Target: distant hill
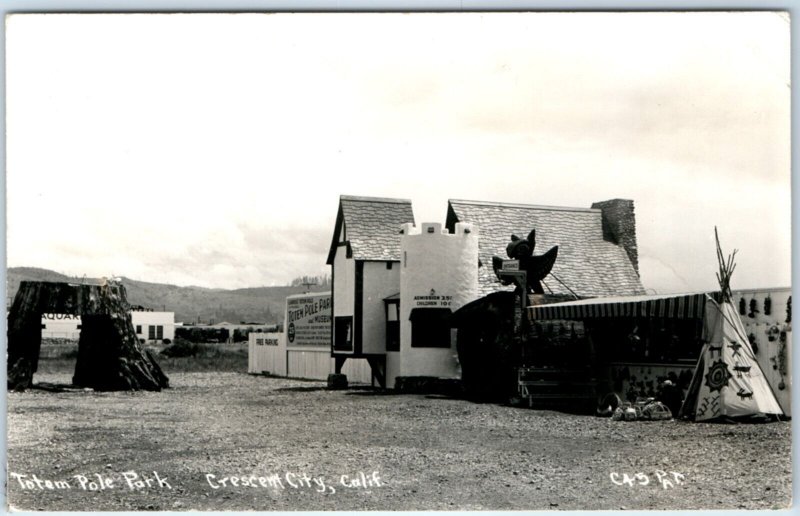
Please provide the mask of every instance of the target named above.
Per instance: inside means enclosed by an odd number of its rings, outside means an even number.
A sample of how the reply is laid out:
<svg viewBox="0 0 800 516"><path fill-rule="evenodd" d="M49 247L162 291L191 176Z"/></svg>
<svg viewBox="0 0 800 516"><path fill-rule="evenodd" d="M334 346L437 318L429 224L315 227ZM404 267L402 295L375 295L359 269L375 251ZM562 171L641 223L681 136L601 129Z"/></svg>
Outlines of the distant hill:
<svg viewBox="0 0 800 516"><path fill-rule="evenodd" d="M231 290L196 287L182 287L173 285L138 281L123 277L122 282L126 289L129 303L155 309L175 312L175 321L193 323L199 320L204 323L225 321L235 323L242 321L272 323L282 322L286 296L307 291L317 292L329 290L329 286L305 288L301 286L256 287ZM22 280L42 281L96 282L96 279L71 277L46 269L23 267L7 268L7 294L9 304L13 299Z"/></svg>

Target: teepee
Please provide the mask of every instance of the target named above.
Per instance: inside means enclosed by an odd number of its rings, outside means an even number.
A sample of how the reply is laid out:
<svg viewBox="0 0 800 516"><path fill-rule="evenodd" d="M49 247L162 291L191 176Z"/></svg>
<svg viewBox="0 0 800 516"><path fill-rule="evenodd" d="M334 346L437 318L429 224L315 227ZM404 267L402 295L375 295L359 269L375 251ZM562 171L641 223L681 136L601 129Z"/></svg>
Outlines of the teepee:
<svg viewBox="0 0 800 516"><path fill-rule="evenodd" d="M721 289L719 302L707 298L703 332L704 346L679 416L691 418L697 421L767 414L783 415L782 411L755 357L738 313L731 303L730 279L735 267L733 260L737 251L724 260L715 227L716 245L720 271L717 276Z"/></svg>

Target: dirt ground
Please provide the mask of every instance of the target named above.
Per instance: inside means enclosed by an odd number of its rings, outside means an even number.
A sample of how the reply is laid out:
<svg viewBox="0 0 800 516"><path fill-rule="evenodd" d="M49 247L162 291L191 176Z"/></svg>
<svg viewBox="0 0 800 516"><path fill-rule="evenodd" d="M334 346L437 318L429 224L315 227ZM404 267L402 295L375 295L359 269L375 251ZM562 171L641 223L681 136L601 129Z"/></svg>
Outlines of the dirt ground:
<svg viewBox="0 0 800 516"><path fill-rule="evenodd" d="M116 393L31 391L8 394L8 503L16 510L429 510L658 509L785 509L791 502L791 423L722 425L675 422L619 422L587 416L475 403L434 396L385 394L367 389L328 391L323 383L252 376L231 372L170 373L172 388L161 392ZM70 374L36 374L36 382L68 383Z"/></svg>

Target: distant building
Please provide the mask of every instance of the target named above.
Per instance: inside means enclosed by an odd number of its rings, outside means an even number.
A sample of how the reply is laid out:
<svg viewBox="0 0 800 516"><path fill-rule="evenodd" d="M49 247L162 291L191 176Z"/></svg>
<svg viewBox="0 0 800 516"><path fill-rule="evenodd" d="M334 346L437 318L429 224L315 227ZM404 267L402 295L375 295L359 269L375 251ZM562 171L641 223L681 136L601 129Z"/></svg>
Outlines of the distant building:
<svg viewBox="0 0 800 516"><path fill-rule="evenodd" d="M64 314L57 314L47 313L41 315L41 330L42 338L61 338L74 340L79 338L81 326L81 320L80 315Z"/></svg>
<svg viewBox="0 0 800 516"><path fill-rule="evenodd" d="M166 339L173 340L175 327L174 312L161 312L141 310L130 310L132 321L137 337L148 342L161 342ZM81 315L61 314L42 314L42 338L62 338L74 340L79 338L81 327Z"/></svg>
<svg viewBox="0 0 800 516"><path fill-rule="evenodd" d="M161 342L165 340L174 341L175 329L174 312L138 311L133 309L131 313L133 325L138 338L147 342Z"/></svg>

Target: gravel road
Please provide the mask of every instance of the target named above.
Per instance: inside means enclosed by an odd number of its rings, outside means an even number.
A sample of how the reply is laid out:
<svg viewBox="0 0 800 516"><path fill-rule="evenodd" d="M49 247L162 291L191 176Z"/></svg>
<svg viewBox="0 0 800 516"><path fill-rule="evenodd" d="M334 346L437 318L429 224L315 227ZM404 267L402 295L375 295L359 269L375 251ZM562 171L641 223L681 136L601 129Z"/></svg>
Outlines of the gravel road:
<svg viewBox="0 0 800 516"><path fill-rule="evenodd" d="M38 390L8 394L8 502L17 510L439 510L646 509L785 509L791 502L791 423L721 425L677 422L615 422L608 419L455 400L436 396L387 394L365 388L327 392L324 383L260 377L229 373L170 373L172 388L158 393L98 393L90 391L49 392ZM68 383L69 374L36 374L37 382Z"/></svg>

